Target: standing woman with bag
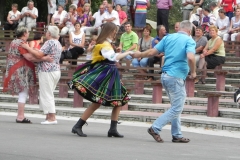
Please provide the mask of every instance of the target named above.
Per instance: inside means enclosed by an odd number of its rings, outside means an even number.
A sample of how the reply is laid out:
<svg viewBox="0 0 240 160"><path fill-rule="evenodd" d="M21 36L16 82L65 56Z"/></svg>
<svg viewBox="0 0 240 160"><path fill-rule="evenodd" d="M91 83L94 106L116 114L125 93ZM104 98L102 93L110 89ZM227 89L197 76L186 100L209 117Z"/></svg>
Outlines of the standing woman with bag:
<svg viewBox="0 0 240 160"><path fill-rule="evenodd" d="M92 102L92 103L85 111L82 115L78 122L74 125L72 129L72 133L77 133L77 135L83 137L87 137L87 135L82 132L82 127L86 122L88 118L92 115L94 111L98 109L101 105L113 107L112 111L111 120L111 124L110 128L108 132L108 137L123 137L123 135L119 134L117 130L117 123L119 114L122 106L124 106L130 99L130 98L126 89L121 82L119 73L115 63L116 62L130 54L132 52L116 53L112 47L111 44L115 37L117 32L117 27L113 22L108 22L103 25L102 31L97 39L95 48L93 50L92 56L92 60L84 64L79 66L73 76L73 79L68 83L70 88L75 90L84 98Z"/></svg>
<svg viewBox="0 0 240 160"><path fill-rule="evenodd" d="M150 6L150 1L148 0L134 0L135 16L134 27L140 28L144 28L146 25L146 20L147 8L151 7Z"/></svg>

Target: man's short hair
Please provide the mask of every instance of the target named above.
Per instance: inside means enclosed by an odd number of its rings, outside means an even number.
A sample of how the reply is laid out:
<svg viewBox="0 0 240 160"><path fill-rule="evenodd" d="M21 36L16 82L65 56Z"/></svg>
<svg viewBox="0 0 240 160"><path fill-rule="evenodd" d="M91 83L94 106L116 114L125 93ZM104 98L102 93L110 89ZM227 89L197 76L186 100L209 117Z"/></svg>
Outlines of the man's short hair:
<svg viewBox="0 0 240 160"><path fill-rule="evenodd" d="M128 25L132 26L130 22L126 22L124 25L124 26Z"/></svg>
<svg viewBox="0 0 240 160"><path fill-rule="evenodd" d="M165 29L165 26L163 25L158 25L156 31L157 29L157 35L163 26Z"/></svg>
<svg viewBox="0 0 240 160"><path fill-rule="evenodd" d="M192 24L189 20L185 20L181 22L180 25L180 30L183 29L191 31L192 29Z"/></svg>
<svg viewBox="0 0 240 160"><path fill-rule="evenodd" d="M223 9L219 9L218 12L220 13L224 13L225 15L226 11Z"/></svg>
<svg viewBox="0 0 240 160"><path fill-rule="evenodd" d="M195 30L197 30L197 29L202 31L203 33L204 31L204 30L201 26L197 26Z"/></svg>
<svg viewBox="0 0 240 160"><path fill-rule="evenodd" d="M27 2L27 5L29 5L29 3L33 3L34 5L34 1L30 0Z"/></svg>

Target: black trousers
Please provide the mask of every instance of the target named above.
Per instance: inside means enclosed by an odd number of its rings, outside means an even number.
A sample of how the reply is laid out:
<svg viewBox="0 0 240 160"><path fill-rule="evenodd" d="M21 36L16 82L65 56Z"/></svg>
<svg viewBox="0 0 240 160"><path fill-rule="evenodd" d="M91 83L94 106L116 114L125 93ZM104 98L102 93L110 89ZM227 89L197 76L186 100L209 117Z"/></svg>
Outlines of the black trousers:
<svg viewBox="0 0 240 160"><path fill-rule="evenodd" d="M72 54L72 59L78 59L78 57L84 53L84 49L81 47L73 47L73 48L69 50ZM72 62L72 65L76 65L78 63L76 62Z"/></svg>
<svg viewBox="0 0 240 160"><path fill-rule="evenodd" d="M15 30L17 28L18 24L19 23L15 23L11 24L10 23L6 23L4 26L4 30Z"/></svg>
<svg viewBox="0 0 240 160"><path fill-rule="evenodd" d="M157 12L157 26L160 25L164 25L166 29L167 33L169 33L169 26L168 22L169 14L169 10L167 9L158 9Z"/></svg>
<svg viewBox="0 0 240 160"><path fill-rule="evenodd" d="M157 57L153 56L155 57L150 57L148 60L148 66L150 67L154 67L154 64L158 62L160 62L160 67L161 65L161 60L162 58ZM151 73L154 73L154 70L150 70L147 72Z"/></svg>

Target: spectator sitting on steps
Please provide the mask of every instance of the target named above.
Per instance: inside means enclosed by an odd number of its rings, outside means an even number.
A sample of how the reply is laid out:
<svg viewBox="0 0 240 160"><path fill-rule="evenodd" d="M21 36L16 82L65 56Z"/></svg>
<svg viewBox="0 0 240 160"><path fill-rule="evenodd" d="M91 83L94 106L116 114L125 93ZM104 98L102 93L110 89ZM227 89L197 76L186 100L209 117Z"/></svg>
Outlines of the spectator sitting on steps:
<svg viewBox="0 0 240 160"><path fill-rule="evenodd" d="M18 11L18 4L12 4L12 9L13 10L9 11L7 18L7 22L4 26L4 30L15 30L17 28L21 13Z"/></svg>
<svg viewBox="0 0 240 160"><path fill-rule="evenodd" d="M167 35L165 26L161 25L160 24L157 28L157 34L158 34L152 41L152 48L162 40L165 35ZM156 63L159 63L160 64L160 68L163 64L163 59L164 53L160 53L160 54L148 58L148 66L150 67L154 67L155 62ZM149 80L154 80L154 77L149 77L148 81ZM154 71L153 70L149 70L149 73L154 73Z"/></svg>
<svg viewBox="0 0 240 160"><path fill-rule="evenodd" d="M145 51L152 48L151 42L155 38L151 37L151 28L152 27L148 26L143 29L143 37L139 39L138 44L138 48L137 50L141 52ZM144 57L146 58L134 58L132 62L133 67L147 67L148 59L148 57ZM139 69L139 72L142 74L147 73L147 70L143 69ZM141 76L138 78L142 78L144 79L148 77Z"/></svg>
<svg viewBox="0 0 240 160"><path fill-rule="evenodd" d="M74 31L74 25L77 19L76 6L73 4L69 6L69 11L66 15L64 19L64 20L63 24L64 23L67 25L63 28L62 29L60 35L66 35L69 31L69 33L73 31Z"/></svg>
<svg viewBox="0 0 240 160"><path fill-rule="evenodd" d="M34 2L31 0L29 0L27 3L27 7L22 8L21 14L20 18L23 20L19 23L19 26L26 26L30 32L31 31L32 27L36 27L36 20L38 17L38 9L34 7Z"/></svg>
<svg viewBox="0 0 240 160"><path fill-rule="evenodd" d="M53 16L52 17L51 21L51 25L57 25L59 29L61 29L65 26L64 21L65 16L66 18L67 13L64 9L64 7L60 5L59 4L58 8L57 12L56 10Z"/></svg>
<svg viewBox="0 0 240 160"><path fill-rule="evenodd" d="M104 11L104 6L102 5L99 6L99 11L95 13L94 14L91 18L91 21L95 20L95 23L93 27L89 27L84 30L88 31L87 30L91 32L97 31L97 35L99 35L101 31L101 27L103 23L102 22L103 18L104 19L106 13Z"/></svg>
<svg viewBox="0 0 240 160"><path fill-rule="evenodd" d="M136 51L138 42L138 38L137 34L133 31L132 30L132 24L131 26L130 22L126 22L128 23L125 23L125 30L126 32L121 35L119 47L117 48L117 52L121 52L124 53L128 51ZM126 55L126 63L127 67L130 67L131 62L132 58L129 54L127 57Z"/></svg>

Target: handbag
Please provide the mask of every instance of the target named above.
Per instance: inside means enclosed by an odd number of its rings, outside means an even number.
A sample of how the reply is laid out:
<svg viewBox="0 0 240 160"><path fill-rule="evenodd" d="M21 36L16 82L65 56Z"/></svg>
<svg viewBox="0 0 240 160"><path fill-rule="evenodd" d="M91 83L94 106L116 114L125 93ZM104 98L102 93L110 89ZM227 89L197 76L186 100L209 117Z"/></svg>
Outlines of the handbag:
<svg viewBox="0 0 240 160"><path fill-rule="evenodd" d="M60 60L60 64L62 64L63 60L66 59L72 59L72 53L68 50L66 50L62 52L61 55Z"/></svg>

